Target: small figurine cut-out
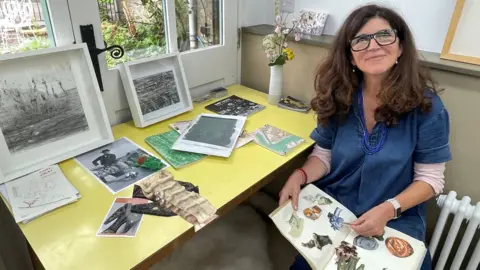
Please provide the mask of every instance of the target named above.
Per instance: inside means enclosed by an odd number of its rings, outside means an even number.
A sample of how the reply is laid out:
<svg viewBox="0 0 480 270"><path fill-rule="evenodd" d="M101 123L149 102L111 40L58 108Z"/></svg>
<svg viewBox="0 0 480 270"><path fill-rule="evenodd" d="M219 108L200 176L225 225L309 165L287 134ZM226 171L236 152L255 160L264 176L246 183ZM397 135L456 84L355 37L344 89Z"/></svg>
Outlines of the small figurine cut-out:
<svg viewBox="0 0 480 270"><path fill-rule="evenodd" d="M379 246L378 242L372 237L366 237L362 236L358 235L360 236L356 236L353 243L354 243L354 245L364 249L372 251L377 249Z"/></svg>
<svg viewBox="0 0 480 270"><path fill-rule="evenodd" d="M342 241L340 246L336 248L335 247L336 258L337 270L362 270L365 268L365 264L361 264L357 269L357 265L360 259L356 250L356 247L348 242Z"/></svg>
<svg viewBox="0 0 480 270"><path fill-rule="evenodd" d="M302 246L310 248L316 247L320 250L322 250L323 247L327 245L331 245L333 244L332 241L328 235L326 235L322 236L315 233L313 233L313 239L306 243L302 243Z"/></svg>
<svg viewBox="0 0 480 270"><path fill-rule="evenodd" d="M312 220L315 220L319 218L321 214L322 210L318 206L314 206L310 208L305 208L303 211L304 215L308 218Z"/></svg>
<svg viewBox="0 0 480 270"><path fill-rule="evenodd" d="M332 228L335 231L339 230L343 227L344 221L344 220L341 216L340 218L340 214L342 210L338 207L337 207L334 212L332 215L332 213L328 213L328 218Z"/></svg>
<svg viewBox="0 0 480 270"><path fill-rule="evenodd" d="M296 213L294 212L288 222L291 226L291 229L289 233L292 237L296 238L300 236L302 234L303 230L304 221L302 218L298 217Z"/></svg>
<svg viewBox="0 0 480 270"><path fill-rule="evenodd" d="M386 239L385 244L387 248L390 252L393 255L400 258L405 258L411 256L414 252L413 248L412 247L406 240L396 237L390 237Z"/></svg>
<svg viewBox="0 0 480 270"><path fill-rule="evenodd" d="M312 203L316 203L319 205L328 205L332 204L332 201L330 199L319 194L314 195L316 196L311 195L307 195L302 198Z"/></svg>

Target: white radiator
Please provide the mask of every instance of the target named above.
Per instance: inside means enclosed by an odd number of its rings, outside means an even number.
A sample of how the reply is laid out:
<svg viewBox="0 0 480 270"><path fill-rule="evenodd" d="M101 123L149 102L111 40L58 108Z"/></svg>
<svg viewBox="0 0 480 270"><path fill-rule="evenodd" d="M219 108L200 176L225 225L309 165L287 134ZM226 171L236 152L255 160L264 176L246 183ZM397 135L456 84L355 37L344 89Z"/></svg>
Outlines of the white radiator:
<svg viewBox="0 0 480 270"><path fill-rule="evenodd" d="M446 222L450 215L453 214L454 218L450 228L438 261L434 270L443 270L447 261L460 228L464 220L469 224L460 245L455 255L454 260L450 269L452 270L456 270L460 269L466 253L470 246L472 241L472 239L479 226L480 220L480 202L475 205L477 206L471 205L471 198L466 196L459 200L456 199L457 193L451 190L448 195L440 195L437 199L437 205L442 209L435 228L429 247L432 257L434 257L440 239L445 228ZM475 244L475 249L469 262L466 270L475 270L480 262L480 242Z"/></svg>

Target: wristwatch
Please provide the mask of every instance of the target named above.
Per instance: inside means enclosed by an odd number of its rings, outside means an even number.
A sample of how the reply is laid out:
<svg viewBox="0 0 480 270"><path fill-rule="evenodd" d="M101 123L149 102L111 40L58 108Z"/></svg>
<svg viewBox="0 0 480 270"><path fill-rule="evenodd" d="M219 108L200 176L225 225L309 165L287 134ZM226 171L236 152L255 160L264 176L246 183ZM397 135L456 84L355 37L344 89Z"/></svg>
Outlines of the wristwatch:
<svg viewBox="0 0 480 270"><path fill-rule="evenodd" d="M401 215L401 206L395 198L391 198L393 199L388 199L387 202L390 202L394 207L394 219L396 219L400 217Z"/></svg>

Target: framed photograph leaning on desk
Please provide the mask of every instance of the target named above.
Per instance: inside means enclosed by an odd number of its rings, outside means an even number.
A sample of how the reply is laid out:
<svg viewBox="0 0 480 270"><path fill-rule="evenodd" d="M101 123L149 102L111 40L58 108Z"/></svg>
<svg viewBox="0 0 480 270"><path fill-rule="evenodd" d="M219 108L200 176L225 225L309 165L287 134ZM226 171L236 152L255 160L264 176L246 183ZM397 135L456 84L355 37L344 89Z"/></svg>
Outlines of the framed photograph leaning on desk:
<svg viewBox="0 0 480 270"><path fill-rule="evenodd" d="M175 116L193 109L192 102L181 59L179 54L175 53L154 58L144 59L124 63L121 69L121 75L125 91L135 126L142 128Z"/></svg>
<svg viewBox="0 0 480 270"><path fill-rule="evenodd" d="M5 182L99 147L113 141L113 136L87 47L83 44L74 45L0 56L0 183Z"/></svg>

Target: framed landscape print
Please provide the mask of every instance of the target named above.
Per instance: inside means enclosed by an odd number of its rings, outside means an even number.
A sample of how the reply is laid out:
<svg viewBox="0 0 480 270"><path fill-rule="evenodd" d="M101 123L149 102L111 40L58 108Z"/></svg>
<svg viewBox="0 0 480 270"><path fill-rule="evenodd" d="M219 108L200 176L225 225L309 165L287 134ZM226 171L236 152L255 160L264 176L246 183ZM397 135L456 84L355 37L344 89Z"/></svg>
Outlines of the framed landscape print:
<svg viewBox="0 0 480 270"><path fill-rule="evenodd" d="M134 122L136 127L145 127L193 109L192 101L179 54L171 54L153 58L145 59L124 63L122 67L121 74L124 87Z"/></svg>
<svg viewBox="0 0 480 270"><path fill-rule="evenodd" d="M93 69L88 50L85 44L74 45L21 53L0 56L0 173L2 177L1 182L5 182L96 148L113 141L113 137L103 101Z"/></svg>

